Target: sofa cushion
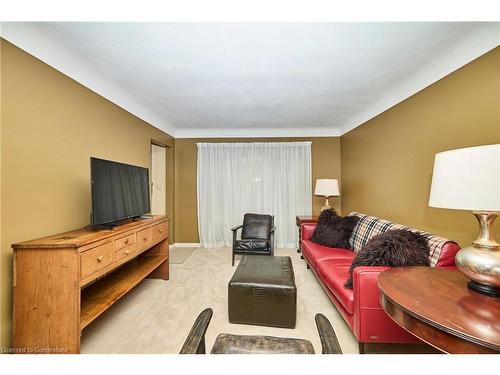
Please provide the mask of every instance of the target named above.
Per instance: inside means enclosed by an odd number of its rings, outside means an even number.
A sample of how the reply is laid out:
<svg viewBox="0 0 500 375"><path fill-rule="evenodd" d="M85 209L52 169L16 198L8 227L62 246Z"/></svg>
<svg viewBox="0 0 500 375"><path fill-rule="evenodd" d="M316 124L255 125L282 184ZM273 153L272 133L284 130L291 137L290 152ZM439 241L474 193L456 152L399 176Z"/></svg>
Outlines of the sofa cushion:
<svg viewBox="0 0 500 375"><path fill-rule="evenodd" d="M451 240L399 224L394 223L377 217L370 216L356 212L352 212L347 216L355 216L360 218L350 237L350 246L354 251L359 252L364 245L374 236L386 232L387 230L406 229L423 235L426 239L430 250L429 255L430 266L443 265L440 260L443 249L445 247L449 244L456 244ZM458 245L455 247L451 245L450 249L458 251L459 249ZM450 252L447 253L447 258L450 258Z"/></svg>
<svg viewBox="0 0 500 375"><path fill-rule="evenodd" d="M318 262L316 268L318 273L327 287L335 296L346 310L348 313L353 314L353 290L345 288L344 285L349 277L350 275L349 270L351 263L351 259L325 259Z"/></svg>
<svg viewBox="0 0 500 375"><path fill-rule="evenodd" d="M429 250L428 243L425 237L420 234L404 229L390 230L375 236L358 252L350 267L350 276L344 286L352 289L353 285L352 274L354 268L361 266L387 266L392 267L415 266L429 266Z"/></svg>
<svg viewBox="0 0 500 375"><path fill-rule="evenodd" d="M273 225L274 218L270 215L257 214L249 213L244 214L243 226L241 236L242 239L259 239L266 240L270 239L270 232Z"/></svg>
<svg viewBox="0 0 500 375"><path fill-rule="evenodd" d="M352 251L340 248L333 248L316 244L310 240L302 241L302 251L304 255L313 265L316 269L316 264L321 261L327 259L347 259L350 263L357 253L352 252Z"/></svg>
<svg viewBox="0 0 500 375"><path fill-rule="evenodd" d="M234 245L234 250L238 251L239 252L260 252L258 251L266 252L270 250L269 242L268 240L248 239L243 239L241 240L237 240Z"/></svg>
<svg viewBox="0 0 500 375"><path fill-rule="evenodd" d="M319 217L313 234L311 240L316 243L325 246L340 248L350 249L349 241L353 230L359 218L356 216L352 216L344 217L337 215L334 209L327 209L322 211Z"/></svg>

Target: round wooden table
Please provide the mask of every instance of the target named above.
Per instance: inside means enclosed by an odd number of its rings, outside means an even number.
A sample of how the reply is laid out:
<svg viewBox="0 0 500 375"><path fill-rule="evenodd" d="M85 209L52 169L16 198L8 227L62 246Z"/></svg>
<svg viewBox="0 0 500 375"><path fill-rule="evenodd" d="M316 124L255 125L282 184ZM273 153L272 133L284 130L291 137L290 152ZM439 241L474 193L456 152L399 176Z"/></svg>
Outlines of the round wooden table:
<svg viewBox="0 0 500 375"><path fill-rule="evenodd" d="M500 353L500 299L486 296L468 290L467 285L469 280L456 269L424 267L391 268L381 273L378 279L378 284L381 291L381 304L386 312L401 326L423 341L446 353Z"/></svg>

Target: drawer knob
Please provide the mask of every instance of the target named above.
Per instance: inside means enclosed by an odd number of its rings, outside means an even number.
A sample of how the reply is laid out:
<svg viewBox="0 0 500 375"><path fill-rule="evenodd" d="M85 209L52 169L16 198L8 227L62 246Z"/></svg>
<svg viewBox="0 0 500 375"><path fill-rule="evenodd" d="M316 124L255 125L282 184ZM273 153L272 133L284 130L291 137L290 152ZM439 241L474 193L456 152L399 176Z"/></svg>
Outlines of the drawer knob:
<svg viewBox="0 0 500 375"><path fill-rule="evenodd" d="M147 237L143 237L143 240L146 241L147 241Z"/></svg>
<svg viewBox="0 0 500 375"><path fill-rule="evenodd" d="M164 231L161 229L159 229L159 232L162 233Z"/></svg>
<svg viewBox="0 0 500 375"><path fill-rule="evenodd" d="M127 244L128 244L129 240L128 238L126 239L125 239L124 243Z"/></svg>
<svg viewBox="0 0 500 375"><path fill-rule="evenodd" d="M102 262L103 258L103 256L99 256L98 258L97 256L97 261L100 262Z"/></svg>
<svg viewBox="0 0 500 375"><path fill-rule="evenodd" d="M129 250L125 250L125 254L128 255L129 254Z"/></svg>

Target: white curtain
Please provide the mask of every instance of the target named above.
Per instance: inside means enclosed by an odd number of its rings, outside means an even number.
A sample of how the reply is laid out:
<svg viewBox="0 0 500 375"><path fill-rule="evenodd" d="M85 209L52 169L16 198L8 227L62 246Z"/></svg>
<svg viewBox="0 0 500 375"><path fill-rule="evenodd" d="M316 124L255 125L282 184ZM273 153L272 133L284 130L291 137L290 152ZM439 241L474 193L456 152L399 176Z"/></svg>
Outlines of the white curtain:
<svg viewBox="0 0 500 375"><path fill-rule="evenodd" d="M268 214L273 215L276 228L275 238L277 247L294 248L297 243L296 215L310 215L312 211L311 176L311 142L267 142L265 143L198 143L197 176L198 222L200 241L203 247L219 247L232 245L232 235L231 228L242 223L244 213Z"/></svg>

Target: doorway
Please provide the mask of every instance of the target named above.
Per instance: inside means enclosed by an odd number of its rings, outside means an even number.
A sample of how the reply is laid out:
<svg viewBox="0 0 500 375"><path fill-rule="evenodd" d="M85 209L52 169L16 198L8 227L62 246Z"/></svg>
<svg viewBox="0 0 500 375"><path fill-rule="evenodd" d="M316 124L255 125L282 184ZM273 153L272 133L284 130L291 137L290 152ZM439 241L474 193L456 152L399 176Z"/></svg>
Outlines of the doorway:
<svg viewBox="0 0 500 375"><path fill-rule="evenodd" d="M156 215L166 215L166 146L160 145L152 142L151 147L151 214Z"/></svg>

